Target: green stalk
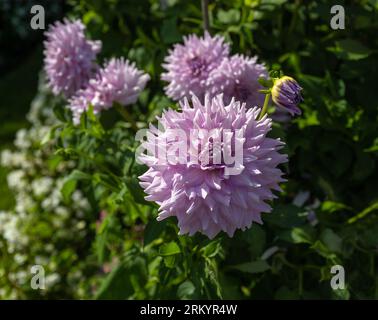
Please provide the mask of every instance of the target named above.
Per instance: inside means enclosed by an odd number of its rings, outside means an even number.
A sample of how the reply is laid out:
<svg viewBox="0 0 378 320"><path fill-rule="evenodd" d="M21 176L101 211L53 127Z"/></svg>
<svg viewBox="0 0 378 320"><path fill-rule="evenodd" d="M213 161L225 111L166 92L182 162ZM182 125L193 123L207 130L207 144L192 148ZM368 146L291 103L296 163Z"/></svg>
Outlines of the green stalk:
<svg viewBox="0 0 378 320"><path fill-rule="evenodd" d="M203 18L203 27L205 31L209 31L209 21L208 4L208 0L201 0L201 6Z"/></svg>
<svg viewBox="0 0 378 320"><path fill-rule="evenodd" d="M258 120L261 120L264 115L267 111L269 101L270 97L270 93L267 93L265 97L264 103L262 109L258 118Z"/></svg>

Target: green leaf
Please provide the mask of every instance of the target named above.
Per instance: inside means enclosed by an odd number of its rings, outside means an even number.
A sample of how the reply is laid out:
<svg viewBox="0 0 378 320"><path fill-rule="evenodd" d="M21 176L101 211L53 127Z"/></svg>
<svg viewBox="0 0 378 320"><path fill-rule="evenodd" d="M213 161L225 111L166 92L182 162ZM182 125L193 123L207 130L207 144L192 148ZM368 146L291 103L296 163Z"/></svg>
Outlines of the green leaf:
<svg viewBox="0 0 378 320"><path fill-rule="evenodd" d="M192 296L195 291L195 287L193 283L189 280L188 280L184 282L178 287L177 294L178 298L181 299L188 299Z"/></svg>
<svg viewBox="0 0 378 320"><path fill-rule="evenodd" d="M273 81L264 77L259 77L258 81L260 85L264 86L262 87L268 88L272 87L273 83Z"/></svg>
<svg viewBox="0 0 378 320"><path fill-rule="evenodd" d="M160 32L160 35L163 40L164 44L169 44L179 42L182 36L178 30L177 25L177 19L178 18L174 17L170 19L164 19Z"/></svg>
<svg viewBox="0 0 378 320"><path fill-rule="evenodd" d="M53 229L51 228L49 223L42 221L38 221L33 227L33 233L39 237L40 238L50 238L52 237Z"/></svg>
<svg viewBox="0 0 378 320"><path fill-rule="evenodd" d="M220 9L217 14L218 21L224 24L235 24L239 22L240 18L240 11L236 9L231 9L227 11Z"/></svg>
<svg viewBox="0 0 378 320"><path fill-rule="evenodd" d="M47 163L49 170L54 171L56 170L58 166L64 159L64 158L58 155L52 155L47 161Z"/></svg>
<svg viewBox="0 0 378 320"><path fill-rule="evenodd" d="M378 138L375 138L372 145L368 148L364 149L365 152L374 152L378 151Z"/></svg>
<svg viewBox="0 0 378 320"><path fill-rule="evenodd" d="M288 242L295 243L306 243L311 244L314 242L315 236L315 230L309 225L305 225L307 226L300 227L296 227L291 230L288 230L281 233L279 235L280 238Z"/></svg>
<svg viewBox="0 0 378 320"><path fill-rule="evenodd" d="M146 281L146 268L145 263L143 258L134 254L130 255L114 269L110 273L104 280L99 290L96 295L96 299L125 299L129 298L135 291L135 289Z"/></svg>
<svg viewBox="0 0 378 320"><path fill-rule="evenodd" d="M371 50L362 44L358 41L351 39L347 39L336 42L340 53L340 57L343 59L350 60L358 60L363 59L369 56L372 52Z"/></svg>
<svg viewBox="0 0 378 320"><path fill-rule="evenodd" d="M92 178L92 176L91 175L79 170L75 169L68 177L67 179L76 180L91 180Z"/></svg>
<svg viewBox="0 0 378 320"><path fill-rule="evenodd" d="M174 255L181 253L181 249L180 248L176 242L173 241L166 244L161 245L159 251L159 255L164 256L162 257Z"/></svg>
<svg viewBox="0 0 378 320"><path fill-rule="evenodd" d="M216 296L221 299L222 299L222 290L221 286L219 282L219 276L218 267L217 263L215 259L211 259L207 258L205 260L205 266L204 270L206 277L209 281L215 290Z"/></svg>
<svg viewBox="0 0 378 320"><path fill-rule="evenodd" d="M140 204L147 205L151 205L151 202L146 201L144 197L146 196L143 190L140 186L137 178L135 177L127 177L125 181L127 186L128 190L133 198L134 198L135 202Z"/></svg>
<svg viewBox="0 0 378 320"><path fill-rule="evenodd" d="M95 246L94 246L97 256L99 263L103 264L106 258L107 258L109 250L107 250L107 233L105 232L100 232L96 235L95 242ZM106 219L101 226L103 229L105 224Z"/></svg>
<svg viewBox="0 0 378 320"><path fill-rule="evenodd" d="M326 245L322 242L319 240L318 240L310 247L314 250L320 255L325 258L335 261L336 257L336 255L328 249Z"/></svg>
<svg viewBox="0 0 378 320"><path fill-rule="evenodd" d="M170 255L172 256L167 256L162 259L164 259L164 263L167 268L174 268L176 259L176 256L174 255Z"/></svg>
<svg viewBox="0 0 378 320"><path fill-rule="evenodd" d="M40 143L42 146L49 142L50 141L54 138L55 132L57 129L61 128L61 126L60 124L52 127L42 138Z"/></svg>
<svg viewBox="0 0 378 320"><path fill-rule="evenodd" d="M166 227L167 222L166 220L160 221L155 220L157 219L151 219L146 226L144 233L144 238L143 245L146 246L155 240L158 239L161 234L162 234Z"/></svg>
<svg viewBox="0 0 378 320"><path fill-rule="evenodd" d="M176 256L177 255L181 253L181 252L180 248L176 242L172 241L172 242L165 244L161 245L159 249L159 255L163 257L164 259L164 263L168 268L172 268L175 266Z"/></svg>
<svg viewBox="0 0 378 320"><path fill-rule="evenodd" d="M96 295L96 299L124 299L129 298L143 287L146 283L148 279L147 274L147 269L146 260L137 247L131 247L127 252L116 267L111 271L103 281L99 290Z"/></svg>
<svg viewBox="0 0 378 320"><path fill-rule="evenodd" d="M320 237L321 241L325 244L330 251L338 253L341 253L342 249L342 240L333 230L329 229L325 229L321 234Z"/></svg>
<svg viewBox="0 0 378 320"><path fill-rule="evenodd" d="M270 267L268 263L264 260L257 260L257 261L245 263L240 264L232 266L230 268L238 270L244 272L253 274L257 273L261 273L266 271L270 269Z"/></svg>
<svg viewBox="0 0 378 320"><path fill-rule="evenodd" d="M220 240L214 240L216 241L212 241L207 245L201 249L201 252L203 252L203 255L208 258L212 258L219 254L222 250Z"/></svg>
<svg viewBox="0 0 378 320"><path fill-rule="evenodd" d="M63 198L63 200L65 203L69 203L71 199L71 195L76 189L77 184L77 180L73 179L69 179L65 181L61 189L61 193Z"/></svg>
<svg viewBox="0 0 378 320"><path fill-rule="evenodd" d="M65 108L64 108L60 105L55 105L53 108L54 115L55 115L57 119L63 122L66 122L66 117Z"/></svg>
<svg viewBox="0 0 378 320"><path fill-rule="evenodd" d="M76 190L77 185L77 181L82 180L89 180L93 177L90 175L79 170L75 170L71 172L71 173L65 180L65 181L61 189L61 192L64 202L68 203L72 200L70 198L72 193Z"/></svg>
<svg viewBox="0 0 378 320"><path fill-rule="evenodd" d="M322 203L321 210L323 212L332 213L337 211L344 210L351 210L353 209L341 203L336 202L332 201L325 201Z"/></svg>
<svg viewBox="0 0 378 320"><path fill-rule="evenodd" d="M279 226L279 227L288 228L299 226L306 222L306 219L304 215L301 215L301 212L304 210L296 206L291 204L287 205L283 205L279 204L281 205L277 205L269 215L264 215L263 218L266 221L271 224Z"/></svg>
<svg viewBox="0 0 378 320"><path fill-rule="evenodd" d="M262 253L265 247L266 241L266 234L263 228L257 224L253 224L251 228L245 231L241 232L241 238L248 243L248 250L251 254L253 258L258 258Z"/></svg>

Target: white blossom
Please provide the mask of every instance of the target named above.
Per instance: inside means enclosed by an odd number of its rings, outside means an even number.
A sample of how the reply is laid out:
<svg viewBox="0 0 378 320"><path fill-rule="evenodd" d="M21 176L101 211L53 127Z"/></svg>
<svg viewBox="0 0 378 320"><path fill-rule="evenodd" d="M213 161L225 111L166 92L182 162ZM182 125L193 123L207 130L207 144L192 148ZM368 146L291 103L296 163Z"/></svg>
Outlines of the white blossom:
<svg viewBox="0 0 378 320"><path fill-rule="evenodd" d="M38 179L35 179L32 183L32 187L34 194L34 195L38 197L46 194L51 191L52 186L54 181L53 180L51 177L42 177Z"/></svg>

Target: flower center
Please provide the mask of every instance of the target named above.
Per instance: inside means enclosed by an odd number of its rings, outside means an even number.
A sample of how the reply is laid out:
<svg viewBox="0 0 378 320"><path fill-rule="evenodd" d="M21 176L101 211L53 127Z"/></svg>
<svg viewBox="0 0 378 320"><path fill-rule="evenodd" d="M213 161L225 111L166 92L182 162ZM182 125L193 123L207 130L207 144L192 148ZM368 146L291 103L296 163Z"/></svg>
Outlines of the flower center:
<svg viewBox="0 0 378 320"><path fill-rule="evenodd" d="M190 69L193 76L198 76L202 74L202 72L206 70L206 65L205 60L204 60L199 57L195 57L186 61Z"/></svg>
<svg viewBox="0 0 378 320"><path fill-rule="evenodd" d="M250 90L249 90L244 86L243 85L237 84L234 89L234 93L235 97L241 101L242 102L246 102L250 94Z"/></svg>

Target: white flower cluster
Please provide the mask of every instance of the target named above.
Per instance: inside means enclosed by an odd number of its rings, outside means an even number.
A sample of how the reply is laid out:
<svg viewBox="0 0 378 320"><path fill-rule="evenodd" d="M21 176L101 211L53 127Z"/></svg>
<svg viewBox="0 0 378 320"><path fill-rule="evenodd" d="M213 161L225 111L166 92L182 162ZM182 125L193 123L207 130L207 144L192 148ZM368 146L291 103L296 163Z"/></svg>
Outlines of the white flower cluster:
<svg viewBox="0 0 378 320"><path fill-rule="evenodd" d="M55 121L51 112L51 108L46 108L46 97L41 93L33 102L28 118L32 123L31 129L22 129L18 131L14 143L14 150L3 150L0 155L1 166L8 170L7 180L9 189L14 193L15 205L13 210L5 211L0 211L0 253L5 251L7 257L11 257L11 261L5 270L5 264L0 265L0 287L5 287L1 280L6 278L8 284L14 284L14 288L0 289L0 298L19 298L20 286L30 286L31 275L30 271L31 265L40 264L46 269L45 285L47 289L51 288L60 281L59 266L55 259L61 252L61 248L56 247L57 242L68 244L72 241L78 243L86 237L88 231L86 227L88 223L85 219L86 214L89 210L89 204L79 189L72 194L72 200L69 206L64 202L61 193L64 177L76 164L58 159L52 167L49 161L54 156L51 148L48 144L41 146L41 141L48 132ZM72 275L68 274L67 277L75 278L80 270L72 269Z"/></svg>

